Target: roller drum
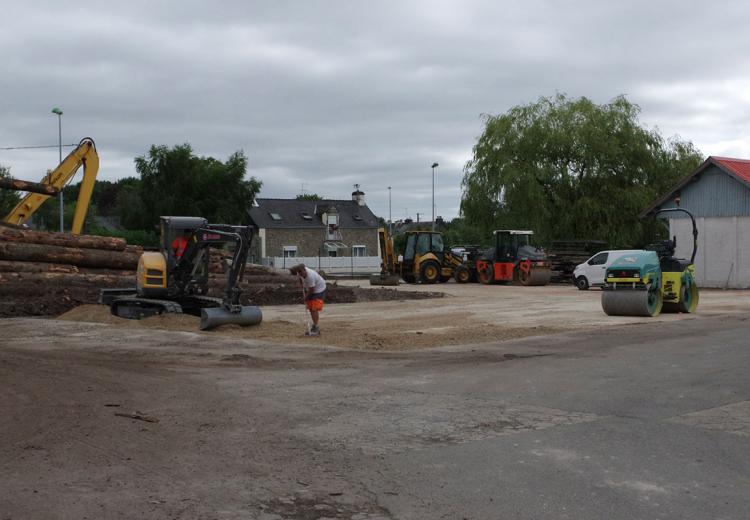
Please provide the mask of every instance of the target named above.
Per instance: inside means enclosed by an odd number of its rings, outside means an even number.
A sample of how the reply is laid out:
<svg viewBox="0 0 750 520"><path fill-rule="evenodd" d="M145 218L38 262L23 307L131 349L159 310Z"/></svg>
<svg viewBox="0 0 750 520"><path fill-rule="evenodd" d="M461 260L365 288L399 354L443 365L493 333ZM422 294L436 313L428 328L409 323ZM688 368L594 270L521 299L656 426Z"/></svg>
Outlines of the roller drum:
<svg viewBox="0 0 750 520"><path fill-rule="evenodd" d="M522 272L519 273L519 280L522 285L529 286L543 286L549 284L551 277L551 270L548 268L536 268L532 267L529 274L527 276Z"/></svg>
<svg viewBox="0 0 750 520"><path fill-rule="evenodd" d="M652 317L660 314L662 307L662 294L658 291L634 290L621 289L619 290L603 290L601 302L603 310L607 315L614 316L637 316Z"/></svg>
<svg viewBox="0 0 750 520"><path fill-rule="evenodd" d="M223 307L214 307L201 309L201 315L200 330L207 330L222 325L232 324L236 325L245 326L258 325L262 320L262 313L260 308L255 306L242 306L240 312L231 312Z"/></svg>

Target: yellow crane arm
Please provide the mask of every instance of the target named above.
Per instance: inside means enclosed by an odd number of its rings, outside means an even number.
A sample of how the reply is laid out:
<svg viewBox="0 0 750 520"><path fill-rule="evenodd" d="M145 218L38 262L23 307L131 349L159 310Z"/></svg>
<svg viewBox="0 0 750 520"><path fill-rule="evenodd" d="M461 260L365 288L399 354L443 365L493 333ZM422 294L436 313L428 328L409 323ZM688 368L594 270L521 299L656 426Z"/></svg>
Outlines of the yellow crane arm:
<svg viewBox="0 0 750 520"><path fill-rule="evenodd" d="M93 139L86 137L80 141L79 145L52 171L39 184L49 185L61 191L82 165L84 172L76 205L72 227L72 234L80 234L89 205L99 167L99 159ZM28 193L2 221L12 224L20 225L26 222L51 195L37 193Z"/></svg>

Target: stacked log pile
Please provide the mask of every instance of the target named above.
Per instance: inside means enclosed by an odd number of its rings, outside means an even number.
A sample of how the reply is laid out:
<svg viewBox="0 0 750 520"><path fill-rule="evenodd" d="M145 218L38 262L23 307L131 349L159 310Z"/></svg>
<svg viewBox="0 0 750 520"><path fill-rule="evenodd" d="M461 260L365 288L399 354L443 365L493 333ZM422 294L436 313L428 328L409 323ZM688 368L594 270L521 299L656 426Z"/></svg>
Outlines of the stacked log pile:
<svg viewBox="0 0 750 520"><path fill-rule="evenodd" d="M39 315L57 314L80 304L96 302L100 287L129 287L134 285L135 271L142 248L127 245L126 241L120 238L45 232L0 226L0 316Z"/></svg>

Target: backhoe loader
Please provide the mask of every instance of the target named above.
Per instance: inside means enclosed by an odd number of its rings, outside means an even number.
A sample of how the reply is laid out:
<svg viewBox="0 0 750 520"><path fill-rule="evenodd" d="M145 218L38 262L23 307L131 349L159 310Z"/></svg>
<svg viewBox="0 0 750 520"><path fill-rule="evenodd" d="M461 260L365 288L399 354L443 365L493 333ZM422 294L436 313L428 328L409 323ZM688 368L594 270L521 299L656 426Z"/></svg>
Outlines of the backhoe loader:
<svg viewBox="0 0 750 520"><path fill-rule="evenodd" d="M254 229L249 226L233 226L221 224L210 224L202 217L161 217L161 235L159 251L146 251L140 256L136 277L136 287L132 289L102 289L99 302L110 305L112 315L132 319L138 319L164 313L183 313L201 316L200 329L205 330L224 324L255 325L262 321L262 311L256 306L242 306L240 301L241 291L240 286ZM234 247L233 257L227 273L226 287L222 298L207 297L209 278L209 248L232 243Z"/></svg>
<svg viewBox="0 0 750 520"><path fill-rule="evenodd" d="M70 181L81 166L85 168L76 205L71 232L76 235L81 233L89 205L99 167L99 159L93 139L86 137L81 140L76 148L66 156L63 160L55 169L48 173L42 181L34 187L38 192L29 192L3 220L4 222L18 226L24 224L50 196L63 190L66 184ZM49 190L41 190L45 186Z"/></svg>
<svg viewBox="0 0 750 520"><path fill-rule="evenodd" d="M398 285L400 278L409 283L423 283L430 284L447 281L453 277L460 283L471 282L472 272L464 263L461 257L445 249L441 233L429 231L412 231L406 232L406 240L402 253L396 257L394 251L393 239L385 228L378 229L382 261L380 274L373 274L370 278L370 285Z"/></svg>

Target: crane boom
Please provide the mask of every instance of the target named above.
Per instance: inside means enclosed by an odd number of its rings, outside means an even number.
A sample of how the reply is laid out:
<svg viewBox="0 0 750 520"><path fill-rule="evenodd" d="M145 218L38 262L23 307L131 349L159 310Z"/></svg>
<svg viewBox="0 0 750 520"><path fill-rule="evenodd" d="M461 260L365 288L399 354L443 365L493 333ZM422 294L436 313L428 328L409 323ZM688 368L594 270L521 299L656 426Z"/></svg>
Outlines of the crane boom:
<svg viewBox="0 0 750 520"><path fill-rule="evenodd" d="M89 205L99 167L99 159L93 139L86 137L81 140L76 148L53 170L47 174L40 184L49 186L59 191L63 189L81 166L85 168L76 205L72 227L72 234L80 234ZM51 195L29 192L8 215L3 218L4 222L16 225L23 225Z"/></svg>

